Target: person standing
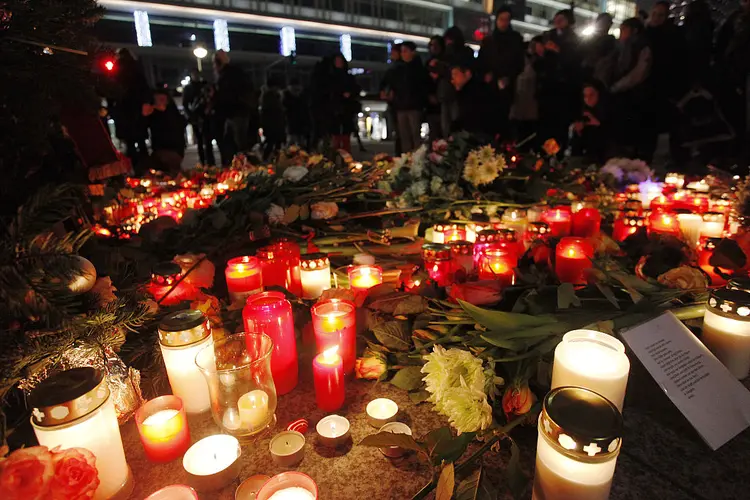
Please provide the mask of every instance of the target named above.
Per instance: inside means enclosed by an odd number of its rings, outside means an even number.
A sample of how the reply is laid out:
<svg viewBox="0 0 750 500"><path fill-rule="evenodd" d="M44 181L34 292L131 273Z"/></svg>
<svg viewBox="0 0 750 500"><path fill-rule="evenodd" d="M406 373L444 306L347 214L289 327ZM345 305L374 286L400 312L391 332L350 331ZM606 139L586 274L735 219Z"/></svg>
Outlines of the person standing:
<svg viewBox="0 0 750 500"><path fill-rule="evenodd" d="M427 65L430 78L429 94L426 115L430 136L430 140L436 140L444 137L449 133L449 129L445 129L442 125L442 103L440 98L442 90L441 86L451 84L445 77L446 70L445 55L445 44L442 36L433 36L430 41L428 47L430 54L430 58Z"/></svg>
<svg viewBox="0 0 750 500"><path fill-rule="evenodd" d="M447 29L443 36L445 47L445 58L446 66L443 78L443 84L439 87L438 96L441 102L441 124L445 131L446 136L453 132L451 128L457 117L456 91L452 83L451 67L455 64L462 64L463 62L472 60L474 56L474 52L472 48L466 45L465 38L460 28L456 26L452 26Z"/></svg>
<svg viewBox="0 0 750 500"><path fill-rule="evenodd" d="M115 123L116 136L125 144L125 155L131 160L135 173L139 175L144 173L141 163L149 156L146 141L148 134L146 121L142 113L144 106L151 103L153 96L140 65L131 52L127 49L118 49L117 56L118 71L115 76L117 87L117 97L109 103L109 109Z"/></svg>
<svg viewBox="0 0 750 500"><path fill-rule="evenodd" d="M308 144L310 132L310 127L309 106L308 97L299 79L294 77L283 94L283 105L286 116L287 133L289 143L297 145L303 148L308 148Z"/></svg>
<svg viewBox="0 0 750 500"><path fill-rule="evenodd" d="M456 92L457 117L453 125L454 131L464 131L470 133L480 140L491 140L494 135L495 124L492 114L487 112L487 107L493 97L491 88L483 81L481 71L478 75L474 75L473 58L453 63L451 70L451 80Z"/></svg>
<svg viewBox="0 0 750 500"><path fill-rule="evenodd" d="M386 120L388 129L391 135L395 137L395 156L400 156L403 152L401 143L401 139L398 134L397 115L393 102L393 83L395 78L395 74L401 63L401 43L395 43L391 45L390 56L390 65L380 83L380 98L388 103L386 114Z"/></svg>
<svg viewBox="0 0 750 500"><path fill-rule="evenodd" d="M526 61L524 69L518 76L516 80L514 98L510 113L510 119L514 129L516 141L524 141L537 132L539 116L539 107L537 99L537 82L539 78L537 72L538 62L544 57L544 44L542 36L536 36L529 42L526 53ZM527 141L525 147L532 149L538 142L538 136Z"/></svg>
<svg viewBox="0 0 750 500"><path fill-rule="evenodd" d="M264 138L263 157L265 161L269 160L275 152L281 148L286 138L285 111L282 104L281 84L279 82L278 77L269 76L266 86L262 94L260 120Z"/></svg>
<svg viewBox="0 0 750 500"><path fill-rule="evenodd" d="M417 48L413 42L403 42L401 50L401 56L403 63L399 66L394 74L393 91L393 100L397 113L398 129L404 153L416 150L421 143L421 133L422 115L427 101L428 93L429 77L419 57L416 52Z"/></svg>
<svg viewBox="0 0 750 500"><path fill-rule="evenodd" d="M493 112L496 118L496 132L500 133L502 138L506 138L510 135L509 118L510 109L513 101L516 78L524 68L524 47L522 35L515 31L511 24L511 10L509 6L503 6L496 12L495 27L491 35L485 38L482 42L479 54L479 64L484 72L484 82L490 86L494 95L494 100Z"/></svg>
<svg viewBox="0 0 750 500"><path fill-rule="evenodd" d="M176 105L168 90L160 89L154 92L153 105L144 106L142 113L146 118L150 135L153 153L152 157L154 161L156 169L168 172L174 176L180 172L185 152L185 130L186 122Z"/></svg>
<svg viewBox="0 0 750 500"><path fill-rule="evenodd" d="M189 123L191 126L198 151L200 164L208 166L215 166L215 160L213 151L212 136L206 110L207 84L198 71L194 69L190 74L190 82L183 88L183 107Z"/></svg>
<svg viewBox="0 0 750 500"><path fill-rule="evenodd" d="M331 106L329 112L332 118L331 128L332 144L333 149L342 149L351 152L351 135L356 132L355 123L355 117L360 107L358 99L360 89L354 78L348 71L348 63L343 55L339 53L334 56L330 82Z"/></svg>
<svg viewBox="0 0 750 500"><path fill-rule="evenodd" d="M594 22L594 33L587 39L583 42L582 47L583 58L582 65L585 79L592 77L599 62L605 58L615 50L616 44L616 39L609 32L613 24L613 17L608 13L600 13Z"/></svg>
<svg viewBox="0 0 750 500"><path fill-rule="evenodd" d="M252 87L241 67L230 63L229 55L224 50L218 50L214 55L213 59L216 76L216 82L213 100L213 106L218 127L217 134L219 140L222 164L228 166L237 152L244 152L250 150L249 139L249 124L251 111L252 93Z"/></svg>

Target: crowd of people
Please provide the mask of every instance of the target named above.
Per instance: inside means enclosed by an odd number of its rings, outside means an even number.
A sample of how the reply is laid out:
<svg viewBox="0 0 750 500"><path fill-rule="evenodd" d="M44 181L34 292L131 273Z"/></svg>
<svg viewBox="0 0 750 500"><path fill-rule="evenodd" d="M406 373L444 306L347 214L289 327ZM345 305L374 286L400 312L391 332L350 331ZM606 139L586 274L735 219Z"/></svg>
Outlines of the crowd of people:
<svg viewBox="0 0 750 500"><path fill-rule="evenodd" d="M521 141L530 149L553 137L565 151L601 162L614 155L652 160L660 133L669 133L671 158L679 165L697 152L719 148L724 155L736 159L747 152L748 92L750 88L750 0L741 0L738 10L715 29L705 0L695 0L689 5L682 25L674 24L668 1L658 1L647 15L622 21L617 39L611 33L614 21L608 13L598 15L588 36L579 35L572 10L561 10L552 18L553 29L526 42L512 26L510 7L498 9L494 29L482 41L476 53L456 26L430 39L428 60L423 62L414 43L408 41L391 46L390 65L380 85L380 98L388 103L387 122L396 140L396 155L414 150L422 143L422 123L427 122L432 140L463 130L488 140ZM352 134L359 140L357 117L361 110L360 89L342 53L324 58L315 66L308 86L293 78L288 85L270 76L262 90L257 92L240 66L231 63L228 54L220 50L213 55L214 83L208 84L196 70L182 92L183 116L165 90L151 91L129 52L121 51L118 78L125 92L110 109L118 133L134 163L145 151L145 139L150 136L155 159L168 171L179 167L185 152L185 122L191 124L202 165L228 164L236 151L250 151L263 137L262 152L266 160L285 144L298 144L313 150L323 144L349 151ZM213 140L219 145L220 162L215 162Z"/></svg>

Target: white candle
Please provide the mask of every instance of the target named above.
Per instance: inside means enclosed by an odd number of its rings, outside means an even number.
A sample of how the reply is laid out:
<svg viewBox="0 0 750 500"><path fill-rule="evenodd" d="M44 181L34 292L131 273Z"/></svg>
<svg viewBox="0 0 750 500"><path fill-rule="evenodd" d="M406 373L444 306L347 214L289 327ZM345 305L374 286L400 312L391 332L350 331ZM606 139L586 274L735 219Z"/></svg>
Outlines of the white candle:
<svg viewBox="0 0 750 500"><path fill-rule="evenodd" d="M703 219L701 215L695 214L679 214L677 217L679 225L687 244L692 248L697 247L700 239L702 224L703 226Z"/></svg>
<svg viewBox="0 0 750 500"><path fill-rule="evenodd" d="M630 366L623 344L613 337L602 333L590 330L575 330L565 334L561 342L555 350L551 389L564 386L574 386L583 387L602 395L613 403L618 409L622 410L627 384Z"/></svg>
<svg viewBox="0 0 750 500"><path fill-rule="evenodd" d="M303 295L303 299L316 299L320 297L324 291L331 288L331 275L330 266L325 266L327 267L316 269L306 269L303 267L300 272Z"/></svg>
<svg viewBox="0 0 750 500"><path fill-rule="evenodd" d="M394 420L399 410L397 404L392 400L385 398L379 398L368 403L366 409L368 424L379 429L384 425Z"/></svg>
<svg viewBox="0 0 750 500"><path fill-rule="evenodd" d="M222 488L237 478L239 471L239 459L241 452L239 442L235 437L224 434L219 434L204 438L192 445L185 454L183 458L183 466L188 474L189 482L197 489L201 491L208 491Z"/></svg>
<svg viewBox="0 0 750 500"><path fill-rule="evenodd" d="M501 220L504 226L504 227L515 230L516 234L516 239L520 241L528 225L529 221L524 210L520 209L508 209L503 214Z"/></svg>
<svg viewBox="0 0 750 500"><path fill-rule="evenodd" d="M725 224L725 218L724 214L712 212L703 214L703 221L701 231L701 236L709 238L720 238L723 236Z"/></svg>
<svg viewBox="0 0 750 500"><path fill-rule="evenodd" d="M268 423L270 416L268 408L268 403L269 399L267 393L261 390L254 390L240 396L238 403L239 415L242 426L254 429L265 427Z"/></svg>
<svg viewBox="0 0 750 500"><path fill-rule="evenodd" d="M319 442L325 446L333 447L338 446L348 441L350 433L350 423L346 418L338 415L329 415L320 420L316 426L316 430L319 436Z"/></svg>
<svg viewBox="0 0 750 500"><path fill-rule="evenodd" d="M703 333L701 339L706 346L726 367L737 379L745 379L750 372L750 294L740 290L733 290L721 289L713 292L709 299L704 317Z"/></svg>
<svg viewBox="0 0 750 500"><path fill-rule="evenodd" d="M274 493L270 496L269 500L313 500L315 499L314 495L304 488L295 486L293 487L285 488Z"/></svg>
<svg viewBox="0 0 750 500"><path fill-rule="evenodd" d="M212 334L208 321L200 311L189 310L180 312L167 316L159 326L160 346L173 394L182 398L186 413L201 413L210 410L210 399L208 385L195 360L197 353L212 340Z"/></svg>

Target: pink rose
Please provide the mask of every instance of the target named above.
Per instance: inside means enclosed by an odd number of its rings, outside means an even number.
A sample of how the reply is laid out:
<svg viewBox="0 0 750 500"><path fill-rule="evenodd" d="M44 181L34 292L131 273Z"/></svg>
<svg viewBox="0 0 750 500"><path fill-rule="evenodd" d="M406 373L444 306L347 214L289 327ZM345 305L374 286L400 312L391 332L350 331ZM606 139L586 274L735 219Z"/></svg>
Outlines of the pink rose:
<svg viewBox="0 0 750 500"><path fill-rule="evenodd" d="M508 419L514 416L524 415L529 412L536 400L536 397L529 387L527 381L519 384L515 384L507 386L502 400L503 411Z"/></svg>
<svg viewBox="0 0 750 500"><path fill-rule="evenodd" d="M385 357L381 354L368 349L365 353L365 357L359 358L355 361L355 374L357 379L378 380L386 373L388 367Z"/></svg>
<svg viewBox="0 0 750 500"><path fill-rule="evenodd" d="M53 453L54 475L51 483L50 491L47 497L50 500L81 500L93 498L94 494L100 483L97 470L95 466L96 458L90 451L82 448L72 448Z"/></svg>
<svg viewBox="0 0 750 500"><path fill-rule="evenodd" d="M0 460L0 491L4 500L40 500L48 498L48 493L54 470L52 455L44 445L16 450L6 459Z"/></svg>

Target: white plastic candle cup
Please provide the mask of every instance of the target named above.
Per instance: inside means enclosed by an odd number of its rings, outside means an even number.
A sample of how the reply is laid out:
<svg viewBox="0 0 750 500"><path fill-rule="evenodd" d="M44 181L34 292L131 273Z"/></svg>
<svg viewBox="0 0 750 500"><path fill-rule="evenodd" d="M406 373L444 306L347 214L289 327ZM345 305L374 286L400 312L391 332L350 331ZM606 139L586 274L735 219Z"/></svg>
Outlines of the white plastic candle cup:
<svg viewBox="0 0 750 500"><path fill-rule="evenodd" d="M348 442L350 437L350 423L346 418L338 415L329 415L320 420L316 426L316 430L318 434L318 442L324 446L329 447L335 447L340 446Z"/></svg>
<svg viewBox="0 0 750 500"><path fill-rule="evenodd" d="M750 372L750 293L740 290L720 289L714 291L709 298L704 318L703 331L701 339L708 349L722 362L732 375L739 379L745 379Z"/></svg>
<svg viewBox="0 0 750 500"><path fill-rule="evenodd" d="M612 336L592 330L574 330L565 334L555 350L551 389L564 386L576 386L585 388L600 394L609 400L621 411L623 406L630 366L623 344Z"/></svg>
<svg viewBox="0 0 750 500"><path fill-rule="evenodd" d="M399 409L398 405L392 400L385 398L379 398L368 403L366 410L368 423L373 427L379 429L386 424L396 420Z"/></svg>
<svg viewBox="0 0 750 500"><path fill-rule="evenodd" d="M283 431L271 439L269 447L273 462L278 465L284 467L293 467L299 464L303 460L305 452L305 438L301 433L294 431Z"/></svg>
<svg viewBox="0 0 750 500"><path fill-rule="evenodd" d="M200 440L190 447L183 458L183 466L187 473L189 485L199 491L213 491L223 488L235 480L239 476L241 450L239 442L235 437L224 434L217 434Z"/></svg>
<svg viewBox="0 0 750 500"><path fill-rule="evenodd" d="M380 430L380 432L389 432L395 434L405 434L411 436L412 432L409 426L400 422L392 422L384 425ZM386 457L393 458L397 458L403 456L407 451L406 449L396 446L392 446L388 447L383 447L379 449Z"/></svg>

